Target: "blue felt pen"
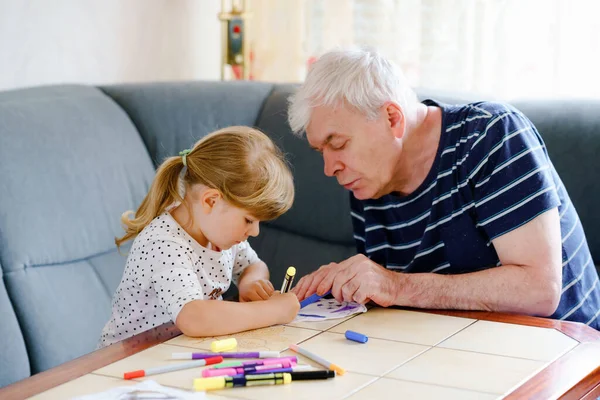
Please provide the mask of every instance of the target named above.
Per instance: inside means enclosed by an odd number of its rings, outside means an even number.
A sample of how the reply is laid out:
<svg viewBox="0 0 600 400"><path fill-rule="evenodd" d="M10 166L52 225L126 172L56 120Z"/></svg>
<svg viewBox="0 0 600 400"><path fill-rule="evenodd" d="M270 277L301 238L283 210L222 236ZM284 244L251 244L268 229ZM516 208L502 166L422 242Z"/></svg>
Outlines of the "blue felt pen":
<svg viewBox="0 0 600 400"><path fill-rule="evenodd" d="M301 301L300 303L301 307L299 308L303 308L309 305L330 294L332 292L330 291L329 291L322 296L320 296L317 294L316 293Z"/></svg>

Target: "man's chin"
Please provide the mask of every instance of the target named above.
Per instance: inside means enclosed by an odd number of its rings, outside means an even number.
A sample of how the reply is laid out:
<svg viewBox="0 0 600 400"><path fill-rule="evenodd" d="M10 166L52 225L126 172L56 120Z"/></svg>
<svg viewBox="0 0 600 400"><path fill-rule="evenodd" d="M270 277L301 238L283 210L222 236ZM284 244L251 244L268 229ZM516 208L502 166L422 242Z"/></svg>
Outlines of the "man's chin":
<svg viewBox="0 0 600 400"><path fill-rule="evenodd" d="M364 189L354 189L356 190L352 190L353 196L358 200L362 200L375 199L374 195L368 191Z"/></svg>

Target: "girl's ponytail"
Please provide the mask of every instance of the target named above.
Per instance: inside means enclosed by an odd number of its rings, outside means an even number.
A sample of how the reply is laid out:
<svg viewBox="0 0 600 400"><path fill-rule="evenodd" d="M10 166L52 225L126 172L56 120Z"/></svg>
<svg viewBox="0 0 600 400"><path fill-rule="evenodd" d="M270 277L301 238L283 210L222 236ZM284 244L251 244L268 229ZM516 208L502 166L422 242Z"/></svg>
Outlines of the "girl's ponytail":
<svg viewBox="0 0 600 400"><path fill-rule="evenodd" d="M117 247L138 235L150 222L164 211L169 206L176 202L182 202L178 189L179 176L184 166L182 161L182 157L170 157L162 163L158 169L149 191L139 207L135 214L131 210L122 214L121 221L126 232L124 236L114 239Z"/></svg>

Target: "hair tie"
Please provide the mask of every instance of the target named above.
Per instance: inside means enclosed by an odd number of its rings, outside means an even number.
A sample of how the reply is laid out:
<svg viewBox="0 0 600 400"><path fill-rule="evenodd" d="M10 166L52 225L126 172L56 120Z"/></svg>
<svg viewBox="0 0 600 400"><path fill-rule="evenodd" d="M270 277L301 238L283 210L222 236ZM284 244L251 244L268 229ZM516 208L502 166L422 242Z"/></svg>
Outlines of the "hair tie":
<svg viewBox="0 0 600 400"><path fill-rule="evenodd" d="M182 161L184 166L187 167L187 162L186 158L188 154L190 154L192 150L190 149L186 149L184 150L179 152L179 155L182 156Z"/></svg>

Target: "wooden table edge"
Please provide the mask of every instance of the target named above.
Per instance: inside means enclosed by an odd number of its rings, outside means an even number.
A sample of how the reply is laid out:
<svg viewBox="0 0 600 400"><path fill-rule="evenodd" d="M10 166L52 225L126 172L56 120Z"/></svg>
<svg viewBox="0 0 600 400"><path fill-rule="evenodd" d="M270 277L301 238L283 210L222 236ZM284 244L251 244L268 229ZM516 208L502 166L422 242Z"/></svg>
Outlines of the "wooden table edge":
<svg viewBox="0 0 600 400"><path fill-rule="evenodd" d="M33 396L90 373L98 369L168 340L182 333L171 323L152 329L105 348L87 354L58 366L9 385L0 389L0 398L8 400L13 399L20 399ZM583 324L566 321L559 321L542 318L510 314L476 311L430 310L402 308L407 310L488 321L510 323L522 325L553 328L582 343L590 342L600 350L600 333L592 328ZM513 394L520 390L539 391L545 389L538 385L545 380L547 375L575 366L580 362L583 354L576 350L581 344L545 368L506 397L512 399ZM575 385L567 388L559 385L554 385L553 393L565 393L564 399L578 399L582 398L594 390L600 390L600 367L595 370L586 372L580 371ZM564 357L567 361L561 362Z"/></svg>
<svg viewBox="0 0 600 400"><path fill-rule="evenodd" d="M28 398L90 373L98 369L168 340L182 333L171 323L167 323L136 335L120 342L92 352L9 385L0 389L0 399L7 400Z"/></svg>

